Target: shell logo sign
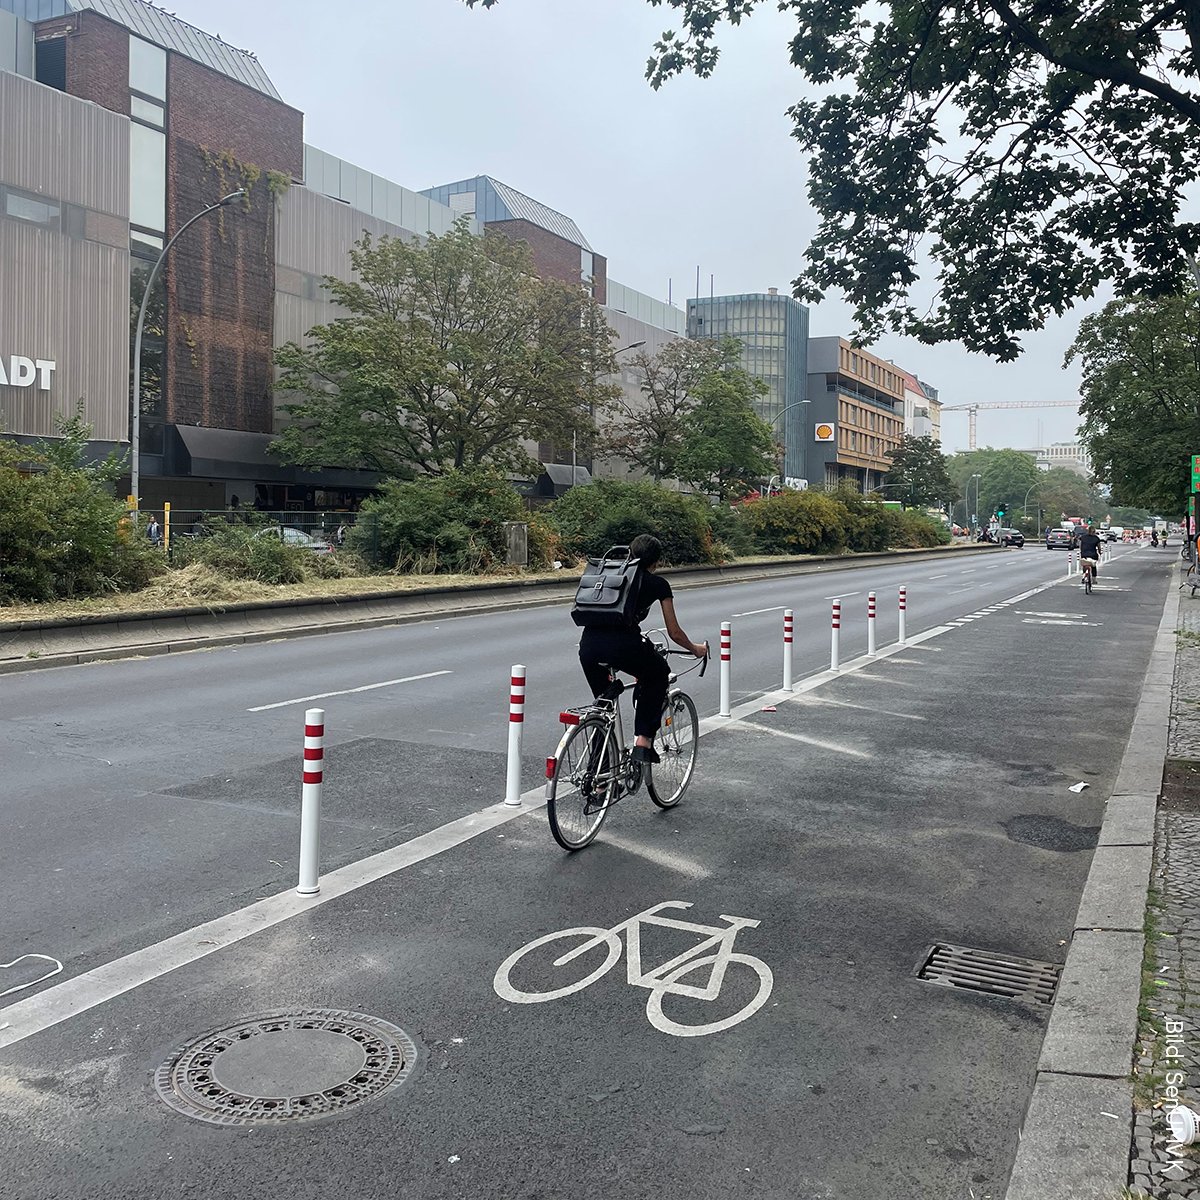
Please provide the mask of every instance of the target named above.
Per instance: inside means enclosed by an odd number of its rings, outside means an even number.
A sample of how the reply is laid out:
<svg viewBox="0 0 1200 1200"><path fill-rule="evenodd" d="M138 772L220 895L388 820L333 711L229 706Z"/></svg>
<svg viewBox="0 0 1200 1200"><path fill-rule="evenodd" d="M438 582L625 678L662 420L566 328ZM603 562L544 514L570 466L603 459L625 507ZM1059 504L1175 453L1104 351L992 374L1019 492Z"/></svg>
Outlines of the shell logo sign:
<svg viewBox="0 0 1200 1200"><path fill-rule="evenodd" d="M814 433L816 442L833 442L835 439L835 426L831 423L820 422L816 424Z"/></svg>

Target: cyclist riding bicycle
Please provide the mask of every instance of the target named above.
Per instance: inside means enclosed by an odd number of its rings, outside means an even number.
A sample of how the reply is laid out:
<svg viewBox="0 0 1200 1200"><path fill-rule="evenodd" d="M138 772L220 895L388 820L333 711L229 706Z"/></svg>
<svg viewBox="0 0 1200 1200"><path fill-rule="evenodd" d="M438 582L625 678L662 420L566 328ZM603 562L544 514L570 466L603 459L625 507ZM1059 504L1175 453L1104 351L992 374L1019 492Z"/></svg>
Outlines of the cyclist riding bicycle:
<svg viewBox="0 0 1200 1200"><path fill-rule="evenodd" d="M652 642L641 634L640 627L655 602L660 604L667 632L674 642L698 658L706 656L707 646L690 640L680 625L675 612L672 589L669 582L655 573L662 551L660 540L649 534L641 534L630 543L630 555L639 560L637 615L635 625L629 629L585 627L579 645L579 656L583 670L594 696L598 697L610 686L610 670L623 672L637 679L634 701L635 761L657 764L660 760L652 744L659 725L669 686L669 666Z"/></svg>
<svg viewBox="0 0 1200 1200"><path fill-rule="evenodd" d="M1079 550L1082 570L1091 572L1093 579L1098 575L1098 570L1101 544L1100 539L1090 526L1081 536L1079 542Z"/></svg>

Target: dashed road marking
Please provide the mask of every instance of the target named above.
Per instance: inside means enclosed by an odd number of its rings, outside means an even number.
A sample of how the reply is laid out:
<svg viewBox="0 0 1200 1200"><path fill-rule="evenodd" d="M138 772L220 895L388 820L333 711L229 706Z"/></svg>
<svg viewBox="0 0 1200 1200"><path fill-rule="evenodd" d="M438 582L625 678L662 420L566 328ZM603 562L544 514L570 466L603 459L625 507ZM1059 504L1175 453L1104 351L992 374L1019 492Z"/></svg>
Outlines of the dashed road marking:
<svg viewBox="0 0 1200 1200"><path fill-rule="evenodd" d="M365 692L378 689L453 674L451 670L440 670L371 684L353 688L329 692L291 699L280 702L248 708L247 712L261 712L322 699Z"/></svg>

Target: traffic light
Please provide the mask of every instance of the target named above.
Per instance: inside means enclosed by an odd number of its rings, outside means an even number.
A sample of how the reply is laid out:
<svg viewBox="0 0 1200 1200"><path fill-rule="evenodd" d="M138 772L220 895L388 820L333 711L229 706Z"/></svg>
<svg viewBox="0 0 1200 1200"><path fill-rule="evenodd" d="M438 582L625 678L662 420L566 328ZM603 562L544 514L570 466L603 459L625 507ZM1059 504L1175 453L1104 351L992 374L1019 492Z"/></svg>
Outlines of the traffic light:
<svg viewBox="0 0 1200 1200"><path fill-rule="evenodd" d="M997 518L1002 522L1006 516L1007 510L1007 502L1001 502L997 507Z"/></svg>

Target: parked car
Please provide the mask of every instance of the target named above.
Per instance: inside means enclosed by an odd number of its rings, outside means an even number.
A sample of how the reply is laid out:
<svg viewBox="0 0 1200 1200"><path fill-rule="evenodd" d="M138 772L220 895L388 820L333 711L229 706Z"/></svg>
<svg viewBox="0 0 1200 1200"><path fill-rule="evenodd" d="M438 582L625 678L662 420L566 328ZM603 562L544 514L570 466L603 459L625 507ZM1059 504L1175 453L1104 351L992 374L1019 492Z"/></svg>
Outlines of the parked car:
<svg viewBox="0 0 1200 1200"><path fill-rule="evenodd" d="M1046 549L1061 549L1074 550L1077 545L1077 536L1073 530L1062 528L1050 529L1046 536Z"/></svg>
<svg viewBox="0 0 1200 1200"><path fill-rule="evenodd" d="M1024 535L1020 531L1010 528L1000 528L999 535L1001 545L1023 548L1025 541Z"/></svg>
<svg viewBox="0 0 1200 1200"><path fill-rule="evenodd" d="M283 540L285 544L297 547L318 554L329 554L333 552L333 546L329 543L314 537L302 529L292 526L269 526L256 533L254 537L272 537Z"/></svg>

